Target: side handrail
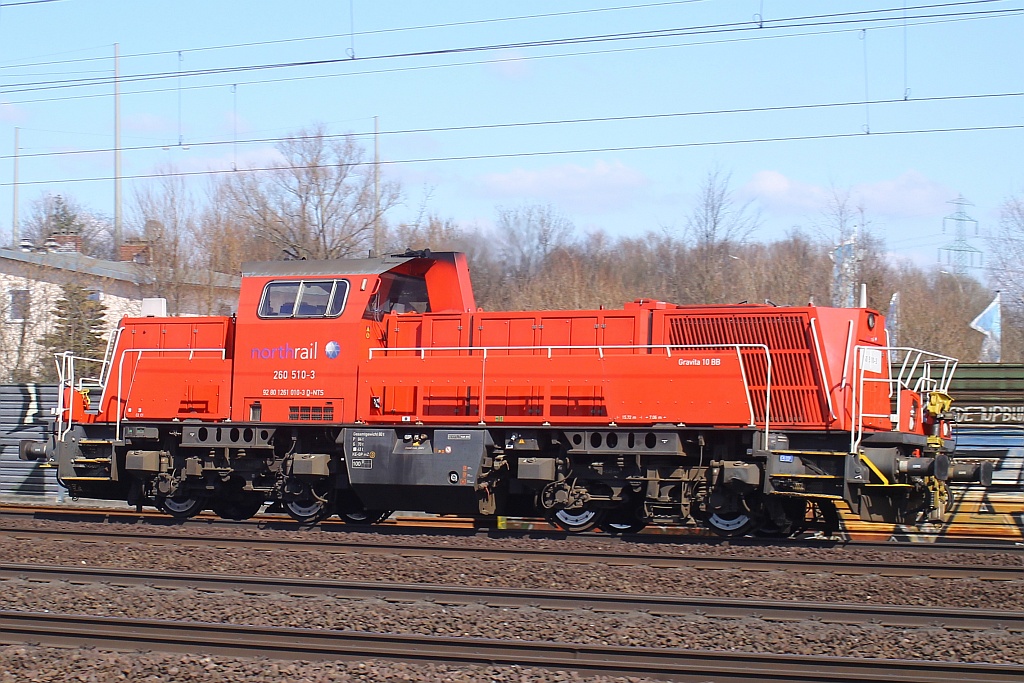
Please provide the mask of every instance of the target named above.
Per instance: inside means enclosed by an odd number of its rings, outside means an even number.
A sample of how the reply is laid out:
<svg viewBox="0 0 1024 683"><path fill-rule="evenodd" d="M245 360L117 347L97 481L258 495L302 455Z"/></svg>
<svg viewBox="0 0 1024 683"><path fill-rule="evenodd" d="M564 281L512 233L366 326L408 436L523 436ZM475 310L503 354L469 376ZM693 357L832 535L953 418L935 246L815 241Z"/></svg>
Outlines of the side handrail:
<svg viewBox="0 0 1024 683"><path fill-rule="evenodd" d="M766 344L719 344L679 345L666 344L662 345L551 345L529 346L487 346L387 347L369 348L369 360L373 360L375 355L381 356L391 353L415 353L425 360L428 352L442 351L447 352L467 353L471 356L480 351L481 363L481 389L486 386L486 364L488 352L501 351L544 351L549 359L554 357L553 351L568 350L590 350L597 351L598 357L603 359L607 350L660 350L665 352L667 358L672 358L672 351L693 351L722 349L735 351L739 364L750 417L750 426L755 426L756 420L746 365L743 358L743 349L763 351L766 361L765 406L764 415L764 431L766 444L770 426L771 404L772 359L770 350Z"/></svg>
<svg viewBox="0 0 1024 683"><path fill-rule="evenodd" d="M831 387L827 379L826 372L826 367L824 363L815 317L810 317L810 323L815 352L818 365L822 390L825 395L829 412L830 419L834 421L837 418L833 403Z"/></svg>
<svg viewBox="0 0 1024 683"><path fill-rule="evenodd" d="M217 353L223 361L226 357L226 351L223 347L211 348L185 348L156 348L124 349L119 356L117 384L112 388L110 379L112 362L109 357L103 360L85 357L75 356L72 351L57 354L59 382L58 403L56 410L58 440L63 440L72 427L74 402L66 403L64 388L80 391L85 388L103 388L96 405L102 406L111 398L118 405L115 424L115 440L119 440L121 423L124 417L123 411L134 385L134 374L125 397L120 397L120 389L123 383L125 358L129 354L134 353L138 355L137 361L145 353L188 353L190 361L196 353ZM100 378L76 378L75 361L97 363L103 363ZM108 345L108 351L114 347Z"/></svg>
<svg viewBox="0 0 1024 683"><path fill-rule="evenodd" d="M68 351L54 355L58 370L58 384L60 388L57 399L58 403L55 411L56 419L56 429L58 438L62 440L69 430L73 417L73 403L66 404L64 388L68 388L80 392L84 389L103 388L102 373L106 360L80 356L76 356L73 352ZM86 377L78 378L76 374L75 361L99 364L101 371L101 378L94 378Z"/></svg>
<svg viewBox="0 0 1024 683"><path fill-rule="evenodd" d="M65 405L65 388L81 391L86 388L97 388L101 390L97 405L101 405L106 392L112 365L112 357L124 328L119 325L112 329L108 336L106 345L102 359L76 356L70 351L54 354L58 370L58 381L60 388L56 413L56 426L58 439L63 440L70 428L73 417L73 403ZM100 375L96 378L76 378L75 360L98 364Z"/></svg>
<svg viewBox="0 0 1024 683"><path fill-rule="evenodd" d="M112 330L109 334L99 381L101 385L106 386L112 367L112 357L124 328L119 325Z"/></svg>
<svg viewBox="0 0 1024 683"><path fill-rule="evenodd" d="M212 348L194 348L184 347L182 348L149 348L123 349L120 355L118 366L118 379L113 399L117 406L115 425L115 440L120 440L120 429L123 418L123 413L135 383L135 372L144 353L188 353L190 362L196 353L219 353L221 361L226 358L226 349L222 347ZM119 396L124 376L124 365L126 356L133 353L138 354L132 370L132 378L124 397Z"/></svg>
<svg viewBox="0 0 1024 683"><path fill-rule="evenodd" d="M955 358L911 347L881 347L857 345L854 351L854 367L855 379L853 383L852 402L853 417L851 428L850 453L858 452L863 436L864 417L888 418L892 420L893 413L881 414L865 412L864 400L866 384L871 383L887 383L890 397L895 397L895 416L902 414L902 390L907 389L921 395L932 392L948 393L949 386L959 361ZM868 350L882 354L880 377L866 377L865 354ZM901 352L904 357L895 376L886 357ZM892 429L898 429L898 422Z"/></svg>

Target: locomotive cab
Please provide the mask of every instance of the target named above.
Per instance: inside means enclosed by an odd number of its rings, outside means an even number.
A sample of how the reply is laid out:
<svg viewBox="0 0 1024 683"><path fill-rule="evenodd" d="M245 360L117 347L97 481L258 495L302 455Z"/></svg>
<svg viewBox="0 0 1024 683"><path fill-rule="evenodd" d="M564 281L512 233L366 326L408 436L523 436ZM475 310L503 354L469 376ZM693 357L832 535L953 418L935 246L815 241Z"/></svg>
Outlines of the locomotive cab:
<svg viewBox="0 0 1024 683"><path fill-rule="evenodd" d="M404 255L360 260L324 261L296 261L244 264L236 328L236 359L231 419L237 421L293 424L354 421L358 368L370 350L386 344L387 330L382 321L388 314L466 311L475 309L465 258L461 254L410 252Z"/></svg>

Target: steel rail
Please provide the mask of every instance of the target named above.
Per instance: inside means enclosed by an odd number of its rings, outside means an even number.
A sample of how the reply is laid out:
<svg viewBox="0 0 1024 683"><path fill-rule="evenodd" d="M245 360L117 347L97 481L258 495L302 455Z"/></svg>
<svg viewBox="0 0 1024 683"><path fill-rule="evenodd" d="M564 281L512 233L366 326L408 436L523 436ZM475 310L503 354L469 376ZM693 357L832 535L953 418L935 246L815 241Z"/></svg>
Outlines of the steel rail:
<svg viewBox="0 0 1024 683"><path fill-rule="evenodd" d="M760 680L855 683L894 680L925 683L1002 683L1019 680L1019 666L916 660L866 659L835 657L780 655L605 645L584 645L512 640L384 634L293 628L261 627L26 612L1 611L0 616L0 642L61 646L91 647L117 651L150 651L272 658L289 660L382 659L416 662L426 661L489 666L530 666L618 676L650 676L669 681L748 681L753 677Z"/></svg>
<svg viewBox="0 0 1024 683"><path fill-rule="evenodd" d="M830 538L808 537L777 539L746 537L726 539L692 527L652 526L640 534L628 535L625 539L598 532L575 534L554 528L541 520L522 518L523 526L515 524L507 528L495 528L495 519L478 519L470 517L393 517L379 525L359 526L329 519L320 522L315 529L304 527L285 515L263 513L247 520L226 520L211 514L204 513L187 520L187 525L209 528L221 527L235 529L256 528L309 533L367 533L379 535L439 534L460 535L470 534L491 536L591 540L607 543L759 546L805 548L851 547L884 551L900 551L910 549L920 552L944 553L954 550L977 552L1002 552L1024 546L1020 536L959 535L924 531L904 533L922 540L864 540L860 536L877 537L873 532L846 531L843 535ZM179 527L186 523L154 510L140 512L124 507L109 508L25 505L0 502L0 517L32 517L49 521L146 524L158 527Z"/></svg>
<svg viewBox="0 0 1024 683"><path fill-rule="evenodd" d="M194 573L186 574L161 571L33 565L2 563L0 567L0 580L21 580L37 582L101 583L108 586L199 590L206 592L238 592L246 595L283 594L299 597L329 596L333 598L374 599L402 603L426 601L449 605L480 605L516 608L528 606L546 609L582 609L604 612L641 611L661 616L700 615L716 618L757 618L769 621L814 621L843 624L871 624L896 627L938 627L950 629L999 629L1024 633L1024 612L974 610L966 614L957 614L950 608L788 601L747 600L716 597L694 597L617 593L573 592L527 589L352 581Z"/></svg>
<svg viewBox="0 0 1024 683"><path fill-rule="evenodd" d="M353 539L308 540L291 537L278 540L250 537L201 536L148 532L140 533L51 530L13 530L0 528L0 533L23 539L52 539L82 543L87 539L114 544L146 542L184 547L212 547L268 550L313 551L334 554L376 554L434 558L508 561L513 560L583 565L640 566L662 569L679 569L696 568L761 572L774 570L807 573L829 573L841 575L877 575L895 577L925 576L950 579L1024 580L1024 566L946 565L905 561L861 563L842 560L772 558L643 553L624 546L621 552L598 549L593 552L565 549L484 548L443 546L429 543L396 542L389 538L375 543L364 538Z"/></svg>

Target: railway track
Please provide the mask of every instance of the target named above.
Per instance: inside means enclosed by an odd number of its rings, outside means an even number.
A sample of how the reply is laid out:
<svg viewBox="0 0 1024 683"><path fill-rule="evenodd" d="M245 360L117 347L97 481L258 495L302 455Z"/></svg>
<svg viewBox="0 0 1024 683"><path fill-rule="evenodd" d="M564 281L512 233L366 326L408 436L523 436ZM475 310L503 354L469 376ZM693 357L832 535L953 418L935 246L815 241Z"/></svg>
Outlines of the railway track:
<svg viewBox="0 0 1024 683"><path fill-rule="evenodd" d="M598 646L458 637L375 634L359 632L130 619L46 613L1 611L0 616L0 641L6 644L25 643L61 647L91 647L119 651L141 650L297 660L352 659L363 660L376 658L412 662L422 661L499 666L531 666L617 676L647 676L669 681L748 681L752 678L777 681L861 683L865 681L896 681L930 683L1001 683L1019 680L1019 667L1011 665L762 654L602 645Z"/></svg>
<svg viewBox="0 0 1024 683"><path fill-rule="evenodd" d="M284 594L294 597L326 597L356 599L375 599L398 603L420 601L449 605L483 604L489 607L532 607L557 610L584 609L599 612L641 611L657 615L700 615L717 618L757 618L773 621L819 621L823 623L866 624L899 627L937 627L949 629L998 629L1024 633L1024 612L974 610L967 614L954 614L947 608L843 604L819 602L746 600L717 597L682 597L678 596L551 591L542 590L346 581L305 578L283 578L191 573L185 576L176 573L159 571L10 564L0 564L0 581L19 580L42 582L100 583L110 586L200 590L204 592L235 592L243 595Z"/></svg>
<svg viewBox="0 0 1024 683"><path fill-rule="evenodd" d="M873 548L894 548L905 547L947 549L955 548L974 550L990 547L1024 546L1018 534L999 537L989 533L977 535L917 531L900 534L905 540L890 537L883 541L876 541L880 532L862 531L844 532L832 538L802 537L781 540L744 537L726 540L705 529L690 527L652 526L633 538L652 542L711 544L729 543L735 545L778 543L795 546L821 547L831 545L855 545ZM478 533L538 536L556 538L571 536L576 538L595 537L609 539L605 533L568 534L538 519L523 519L510 522L508 527L499 526L492 520L483 521L466 517L397 516L372 527L357 527L332 519L321 521L315 528L320 531L347 532L368 532L398 535L432 533ZM160 512L107 507L93 508L60 506L54 507L0 503L0 516L55 520L144 524L158 526L177 526L183 523ZM230 521L205 513L184 523L210 527L240 527L271 528L294 531L302 528L284 514L262 514L245 521Z"/></svg>
<svg viewBox="0 0 1024 683"><path fill-rule="evenodd" d="M178 532L147 530L139 532L78 530L34 529L2 529L3 533L12 538L26 540L54 540L119 544L138 542L188 547L243 548L247 550L298 550L336 554L382 554L406 557L435 557L441 559L470 559L476 561L520 560L569 564L604 564L614 566L643 566L661 569L689 568L742 570L755 572L782 571L819 574L856 575L874 574L895 577L929 576L933 578L996 580L1019 580L1024 578L1024 552L1018 566L948 565L937 562L912 562L903 557L890 562L860 562L830 558L819 559L799 558L714 556L691 554L643 553L642 545L616 539L604 539L601 545L592 550L560 549L501 548L472 546L448 546L385 535L369 540L366 533L354 538L344 534L321 533L317 539L290 536L274 539L252 536L189 535Z"/></svg>

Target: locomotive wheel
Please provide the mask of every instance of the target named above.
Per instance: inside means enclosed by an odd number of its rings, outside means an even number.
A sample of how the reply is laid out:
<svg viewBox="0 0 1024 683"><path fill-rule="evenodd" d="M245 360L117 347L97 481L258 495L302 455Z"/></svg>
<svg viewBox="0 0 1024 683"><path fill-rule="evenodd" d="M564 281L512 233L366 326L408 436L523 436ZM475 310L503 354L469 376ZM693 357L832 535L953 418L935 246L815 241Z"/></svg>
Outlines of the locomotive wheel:
<svg viewBox="0 0 1024 683"><path fill-rule="evenodd" d="M619 534L630 534L637 533L648 525L651 520L644 515L643 506L634 504L624 509L614 509L609 511L606 519L597 526L606 533L614 535Z"/></svg>
<svg viewBox="0 0 1024 683"><path fill-rule="evenodd" d="M647 522L614 522L606 521L599 525L601 530L606 533L614 535L623 534L633 534L639 532L647 526Z"/></svg>
<svg viewBox="0 0 1024 683"><path fill-rule="evenodd" d="M206 504L206 500L200 497L184 496L175 496L173 497L165 497L157 499L156 504L159 509L177 519L187 519L195 516L203 510Z"/></svg>
<svg viewBox="0 0 1024 683"><path fill-rule="evenodd" d="M756 530L755 535L768 538L785 538L797 535L807 529L807 515L808 505L806 499L792 498L786 498L768 505L768 512L772 510L772 505L779 505L780 507L776 514L766 514L760 528Z"/></svg>
<svg viewBox="0 0 1024 683"><path fill-rule="evenodd" d="M720 514L715 513L707 517L705 521L706 526L717 535L725 537L735 537L744 535L752 529L757 522L757 518L746 513L734 512L728 512Z"/></svg>
<svg viewBox="0 0 1024 683"><path fill-rule="evenodd" d="M289 516L301 524L314 524L330 515L330 508L327 501L313 498L288 501L285 504L285 508Z"/></svg>
<svg viewBox="0 0 1024 683"><path fill-rule="evenodd" d="M563 509L547 513L546 519L549 523L565 531L572 533L579 533L591 530L603 522L605 517L605 510L587 509L573 511Z"/></svg>
<svg viewBox="0 0 1024 683"><path fill-rule="evenodd" d="M224 519L235 520L239 521L248 519L256 515L262 507L264 502L264 495L250 495L246 496L240 496L223 499L218 499L211 505L215 514Z"/></svg>
<svg viewBox="0 0 1024 683"><path fill-rule="evenodd" d="M338 511L338 516L344 523L356 525L366 525L375 524L385 520L391 515L393 511L381 510L365 510L360 510L344 512Z"/></svg>

